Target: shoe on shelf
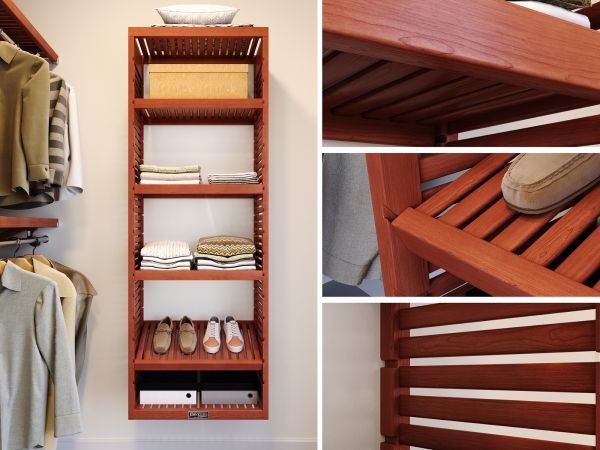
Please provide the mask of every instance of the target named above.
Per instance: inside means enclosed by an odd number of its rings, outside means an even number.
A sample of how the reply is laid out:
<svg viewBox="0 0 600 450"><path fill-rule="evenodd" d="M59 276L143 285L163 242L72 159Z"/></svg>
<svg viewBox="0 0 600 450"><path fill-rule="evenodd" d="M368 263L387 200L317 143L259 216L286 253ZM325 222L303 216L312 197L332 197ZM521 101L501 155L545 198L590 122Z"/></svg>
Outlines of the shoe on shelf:
<svg viewBox="0 0 600 450"><path fill-rule="evenodd" d="M166 353L169 349L171 344L172 324L171 318L167 316L160 321L155 330L153 338L153 346L154 352L158 354L162 354Z"/></svg>
<svg viewBox="0 0 600 450"><path fill-rule="evenodd" d="M213 316L208 323L203 340L203 346L206 352L212 354L217 353L219 350L221 345L220 334L220 324L219 319L215 316Z"/></svg>
<svg viewBox="0 0 600 450"><path fill-rule="evenodd" d="M240 330L238 322L231 316L227 316L225 322L225 331L227 348L234 353L238 353L242 351L244 347L244 341L243 336Z"/></svg>
<svg viewBox="0 0 600 450"><path fill-rule="evenodd" d="M525 153L518 156L513 162L504 176L502 183L502 192L507 205L516 211L526 214L541 214L562 206L582 193L590 189L600 181L600 153Z"/></svg>
<svg viewBox="0 0 600 450"><path fill-rule="evenodd" d="M197 337L193 322L188 316L183 316L180 321L179 326L179 345L182 352L186 354L190 354L194 352L197 346Z"/></svg>

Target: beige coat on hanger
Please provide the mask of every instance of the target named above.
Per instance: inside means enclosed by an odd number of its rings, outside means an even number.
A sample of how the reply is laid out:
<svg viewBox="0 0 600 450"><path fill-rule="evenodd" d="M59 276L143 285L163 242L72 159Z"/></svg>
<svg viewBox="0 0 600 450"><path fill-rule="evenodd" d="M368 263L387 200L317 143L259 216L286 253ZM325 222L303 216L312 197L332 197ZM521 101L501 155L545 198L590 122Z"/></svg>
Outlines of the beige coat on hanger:
<svg viewBox="0 0 600 450"><path fill-rule="evenodd" d="M53 281L57 284L67 331L70 352L74 368L75 366L75 330L76 308L76 291L74 286L67 276L42 262L35 256L31 258L34 270L34 273L41 275ZM57 440L54 436L54 387L52 382L49 387L46 417L45 444L44 447L47 450L56 450L57 446Z"/></svg>

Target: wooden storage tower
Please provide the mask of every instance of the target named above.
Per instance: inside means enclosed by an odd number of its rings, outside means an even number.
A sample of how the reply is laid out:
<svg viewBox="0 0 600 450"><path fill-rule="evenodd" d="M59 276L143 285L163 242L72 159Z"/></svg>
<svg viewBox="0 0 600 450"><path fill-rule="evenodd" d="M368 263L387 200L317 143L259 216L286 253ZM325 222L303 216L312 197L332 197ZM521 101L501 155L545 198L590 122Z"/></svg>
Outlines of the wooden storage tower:
<svg viewBox="0 0 600 450"><path fill-rule="evenodd" d="M129 28L129 186L129 262L128 266L129 288L129 419L268 419L268 29L259 27L200 28L194 27ZM254 240L257 247L257 271L173 271L139 270L140 252L144 242L144 198L180 198L254 198ZM197 323L199 345L194 355L183 355L177 346L177 324L174 324L173 343L168 353L159 357L151 349L152 335L157 322L144 321L144 280L254 280L254 321L241 323L246 345L242 353L236 355L227 350L223 335L221 351L215 355L205 353L201 343L206 323ZM254 169L259 175L260 185L140 185L138 167L144 160L144 125L196 125L252 125L254 129ZM139 404L136 383L141 372L146 370L163 371L174 370L207 371L245 370L257 372L262 382L259 405L163 405L143 406ZM144 99L144 65L151 63L206 63L251 64L254 70L254 98L221 100L185 99Z"/></svg>

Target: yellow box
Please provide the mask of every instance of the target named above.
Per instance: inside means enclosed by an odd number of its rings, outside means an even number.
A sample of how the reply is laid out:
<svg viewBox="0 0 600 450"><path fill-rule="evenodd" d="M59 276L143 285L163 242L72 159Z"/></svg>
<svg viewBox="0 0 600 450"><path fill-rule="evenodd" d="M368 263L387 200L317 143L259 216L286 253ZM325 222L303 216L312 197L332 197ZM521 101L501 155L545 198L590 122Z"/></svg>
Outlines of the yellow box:
<svg viewBox="0 0 600 450"><path fill-rule="evenodd" d="M190 98L225 99L248 98L248 64L149 64L150 90L150 98Z"/></svg>

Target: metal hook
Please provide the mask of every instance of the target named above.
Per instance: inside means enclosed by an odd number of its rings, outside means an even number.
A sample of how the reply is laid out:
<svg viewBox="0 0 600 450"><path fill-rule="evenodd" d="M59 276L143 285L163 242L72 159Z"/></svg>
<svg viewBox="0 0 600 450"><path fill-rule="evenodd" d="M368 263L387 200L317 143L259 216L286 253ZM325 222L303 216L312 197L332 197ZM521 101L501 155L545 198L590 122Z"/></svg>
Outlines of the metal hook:
<svg viewBox="0 0 600 450"><path fill-rule="evenodd" d="M21 240L20 238L16 238L17 244L17 249L16 247L15 251L13 255L13 258L16 258L17 256L17 254L21 246Z"/></svg>

